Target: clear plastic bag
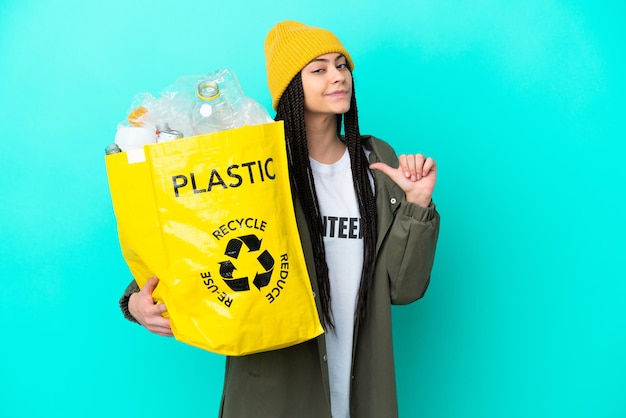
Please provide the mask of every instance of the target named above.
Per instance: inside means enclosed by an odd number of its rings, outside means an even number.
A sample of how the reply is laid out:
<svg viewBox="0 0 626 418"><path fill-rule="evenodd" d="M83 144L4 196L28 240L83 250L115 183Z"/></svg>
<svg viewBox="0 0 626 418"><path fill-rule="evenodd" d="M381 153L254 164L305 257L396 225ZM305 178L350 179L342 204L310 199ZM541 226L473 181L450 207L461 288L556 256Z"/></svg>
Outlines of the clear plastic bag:
<svg viewBox="0 0 626 418"><path fill-rule="evenodd" d="M226 67L206 74L198 75L185 75L180 77L157 96L147 92L137 94L133 100L128 118L119 124L118 129L125 127L140 127L156 132L158 126L168 125L173 130L179 131L185 137L223 130L242 127L246 125L257 125L274 121L265 109L255 100L245 95L234 73ZM202 97L199 90L202 86L207 84L214 85L217 91L217 95L214 99ZM210 119L202 115L210 115Z"/></svg>

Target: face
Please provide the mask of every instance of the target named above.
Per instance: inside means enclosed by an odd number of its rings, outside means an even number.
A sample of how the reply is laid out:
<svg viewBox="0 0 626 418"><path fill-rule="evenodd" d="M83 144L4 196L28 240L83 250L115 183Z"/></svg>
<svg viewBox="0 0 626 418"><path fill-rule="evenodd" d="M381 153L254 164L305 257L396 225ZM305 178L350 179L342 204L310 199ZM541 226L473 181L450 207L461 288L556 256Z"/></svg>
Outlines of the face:
<svg viewBox="0 0 626 418"><path fill-rule="evenodd" d="M342 54L336 53L330 53L319 56L306 65L301 72L305 101L304 105L305 113L309 115L316 114L342 114L347 112L350 108L350 103L352 92L352 76L347 64L347 60Z"/></svg>

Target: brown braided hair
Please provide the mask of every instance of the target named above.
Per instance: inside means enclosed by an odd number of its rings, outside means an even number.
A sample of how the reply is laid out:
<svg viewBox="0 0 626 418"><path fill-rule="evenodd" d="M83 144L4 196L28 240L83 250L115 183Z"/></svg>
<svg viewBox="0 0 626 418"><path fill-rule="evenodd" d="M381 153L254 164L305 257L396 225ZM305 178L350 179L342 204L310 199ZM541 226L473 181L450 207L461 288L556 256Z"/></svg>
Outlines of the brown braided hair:
<svg viewBox="0 0 626 418"><path fill-rule="evenodd" d="M284 121L292 193L300 199L311 237L324 325L333 329L334 325L330 304L331 298L329 276L323 240L323 225L309 158L304 116L304 95L301 74L297 73L279 100L275 119ZM364 244L363 265L357 305L355 314L364 318L367 314L369 306L369 300L373 279L377 236L376 225L376 203L369 176L369 165L361 143L353 78L350 110L345 114L344 139L350 156L352 176L361 218L361 230ZM337 115L337 134L340 135L343 119L342 115Z"/></svg>

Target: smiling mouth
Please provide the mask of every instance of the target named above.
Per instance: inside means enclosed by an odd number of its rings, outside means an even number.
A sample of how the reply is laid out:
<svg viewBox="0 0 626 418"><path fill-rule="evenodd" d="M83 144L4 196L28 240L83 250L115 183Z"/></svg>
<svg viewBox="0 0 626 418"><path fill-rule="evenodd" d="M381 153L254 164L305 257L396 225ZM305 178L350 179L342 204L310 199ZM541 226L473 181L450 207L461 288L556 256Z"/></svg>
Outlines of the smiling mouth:
<svg viewBox="0 0 626 418"><path fill-rule="evenodd" d="M327 94L327 96L332 97L343 97L349 94L348 93L348 92L344 90L340 90L342 91L337 91L330 93Z"/></svg>

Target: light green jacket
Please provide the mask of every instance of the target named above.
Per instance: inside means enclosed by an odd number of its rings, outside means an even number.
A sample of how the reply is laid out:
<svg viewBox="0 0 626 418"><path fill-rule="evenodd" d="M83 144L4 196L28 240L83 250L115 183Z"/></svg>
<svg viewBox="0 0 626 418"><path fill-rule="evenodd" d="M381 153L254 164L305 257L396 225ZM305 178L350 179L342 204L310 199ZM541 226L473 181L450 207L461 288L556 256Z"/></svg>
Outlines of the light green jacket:
<svg viewBox="0 0 626 418"><path fill-rule="evenodd" d="M391 304L408 304L422 297L427 289L434 260L439 228L439 216L433 204L427 209L405 201L404 192L383 173L373 169L376 189L378 236L375 275L367 319L356 319L351 379L351 418L393 418L398 416L392 339ZM227 357L224 388L220 418L331 418L329 387L325 336L285 349L239 357ZM295 205L297 221L314 294L318 294L311 242L301 205L296 200ZM370 162L382 161L394 167L398 166L397 158L392 148L385 142L366 135L363 139L365 147L371 151ZM128 296L139 288L132 282L119 302L127 318L132 319L127 310Z"/></svg>

